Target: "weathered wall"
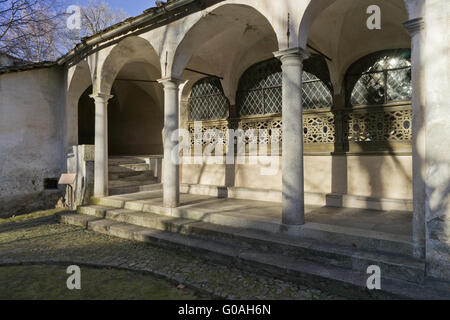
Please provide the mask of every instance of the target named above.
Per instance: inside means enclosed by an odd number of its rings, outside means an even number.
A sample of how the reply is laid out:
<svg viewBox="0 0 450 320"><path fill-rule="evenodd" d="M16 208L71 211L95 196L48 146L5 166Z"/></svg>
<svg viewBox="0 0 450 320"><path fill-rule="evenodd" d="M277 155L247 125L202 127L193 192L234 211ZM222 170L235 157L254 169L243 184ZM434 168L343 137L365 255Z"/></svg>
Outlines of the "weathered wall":
<svg viewBox="0 0 450 320"><path fill-rule="evenodd" d="M54 206L61 192L57 190L44 190L44 178L58 178L64 169L64 160L61 146L62 140L61 122L64 104L64 75L62 70L53 68L50 69L41 69L0 75L0 216L7 216L12 214L21 213L36 209L47 208Z"/></svg>
<svg viewBox="0 0 450 320"><path fill-rule="evenodd" d="M420 129L420 136L425 138L425 182L426 186L425 217L427 237L426 252L429 274L435 277L450 280L450 145L449 141L450 131L450 36L448 31L450 27L450 2L438 0L425 0L425 36L422 44L425 50L425 62L424 67L426 104L423 109L424 117L424 127Z"/></svg>

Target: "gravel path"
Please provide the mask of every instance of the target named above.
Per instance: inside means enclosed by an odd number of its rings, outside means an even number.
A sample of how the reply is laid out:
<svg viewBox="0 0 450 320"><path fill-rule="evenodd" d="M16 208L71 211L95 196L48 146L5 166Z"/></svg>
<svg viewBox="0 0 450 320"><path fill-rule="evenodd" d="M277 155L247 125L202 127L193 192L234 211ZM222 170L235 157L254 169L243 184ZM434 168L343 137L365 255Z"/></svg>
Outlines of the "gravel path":
<svg viewBox="0 0 450 320"><path fill-rule="evenodd" d="M187 286L221 298L234 299L294 299L299 300L336 299L340 298L315 289L300 286L296 284L240 270L231 266L215 264L184 252L172 251L142 243L111 237L68 225L59 224L53 215L34 219L32 214L29 219L16 222L12 219L6 223L0 224L0 266L22 264L31 264L40 263L73 264L109 267L146 272L176 281Z"/></svg>

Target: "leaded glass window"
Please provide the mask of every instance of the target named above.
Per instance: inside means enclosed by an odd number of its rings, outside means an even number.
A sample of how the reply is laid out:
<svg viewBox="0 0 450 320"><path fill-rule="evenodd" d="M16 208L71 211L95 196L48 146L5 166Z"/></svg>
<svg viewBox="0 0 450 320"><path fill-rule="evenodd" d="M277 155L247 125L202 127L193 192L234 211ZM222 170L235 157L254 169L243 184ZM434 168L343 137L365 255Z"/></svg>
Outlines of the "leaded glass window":
<svg viewBox="0 0 450 320"><path fill-rule="evenodd" d="M278 113L281 113L282 103L282 91L281 87L282 83L281 62L276 59L272 59L257 64L249 68L243 75L240 80L237 95L237 104L239 107L240 116Z"/></svg>
<svg viewBox="0 0 450 320"><path fill-rule="evenodd" d="M331 108L333 103L333 99L331 91L329 87L323 81L313 74L303 70L302 79L302 92L303 110L310 110L326 108Z"/></svg>
<svg viewBox="0 0 450 320"><path fill-rule="evenodd" d="M240 116L271 114L282 113L282 77L281 62L273 58L250 67L243 75L240 80L237 95L237 103L239 110ZM331 86L327 65L324 60L316 55L304 62L304 71L302 77L303 82L302 89L303 108L307 110L327 108L331 108L333 102Z"/></svg>
<svg viewBox="0 0 450 320"><path fill-rule="evenodd" d="M195 83L192 89L188 104L189 104L190 120L195 121L218 119L227 118L229 107L229 102L224 94L220 79L212 77L208 77L202 79Z"/></svg>
<svg viewBox="0 0 450 320"><path fill-rule="evenodd" d="M348 103L351 105L380 105L400 101L410 101L412 93L411 76L410 49L399 49L397 50L388 50L375 53L361 59L352 65L349 69L346 76L346 87Z"/></svg>

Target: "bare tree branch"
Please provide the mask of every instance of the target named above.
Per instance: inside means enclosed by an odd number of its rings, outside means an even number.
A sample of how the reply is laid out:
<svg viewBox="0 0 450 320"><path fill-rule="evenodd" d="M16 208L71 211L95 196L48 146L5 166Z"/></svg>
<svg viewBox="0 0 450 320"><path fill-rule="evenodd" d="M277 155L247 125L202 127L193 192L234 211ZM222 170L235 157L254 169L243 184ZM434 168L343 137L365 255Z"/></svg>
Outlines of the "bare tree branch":
<svg viewBox="0 0 450 320"><path fill-rule="evenodd" d="M1 51L24 60L35 62L47 60L55 60L71 49L85 37L90 36L114 24L124 20L127 16L124 11L112 9L107 3L91 0L86 7L81 7L81 28L77 30L71 30L67 29L66 21L69 16L62 4L62 0L0 0L0 51Z"/></svg>

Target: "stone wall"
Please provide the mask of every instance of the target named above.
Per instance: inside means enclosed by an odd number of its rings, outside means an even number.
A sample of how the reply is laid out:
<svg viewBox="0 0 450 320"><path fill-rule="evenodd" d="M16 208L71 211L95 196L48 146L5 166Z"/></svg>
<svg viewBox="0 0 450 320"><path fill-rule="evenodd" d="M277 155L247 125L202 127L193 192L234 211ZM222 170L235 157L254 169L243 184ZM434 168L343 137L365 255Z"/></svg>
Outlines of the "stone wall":
<svg viewBox="0 0 450 320"><path fill-rule="evenodd" d="M450 280L450 145L449 141L450 133L450 36L448 31L450 27L450 1L428 0L425 3L425 36L422 44L425 51L425 94L426 104L423 109L424 117L424 127L420 128L419 135L425 142L425 155L421 154L425 159L425 168L424 172L426 188L425 214L426 232L426 256L429 274L435 277Z"/></svg>
<svg viewBox="0 0 450 320"><path fill-rule="evenodd" d="M0 75L0 217L29 212L33 210L53 207L62 194L62 190L44 190L44 179L51 178L58 178L63 171L64 165L64 159L62 149L62 117L64 109L64 74L62 70L57 68L43 68L28 71L4 74Z"/></svg>

